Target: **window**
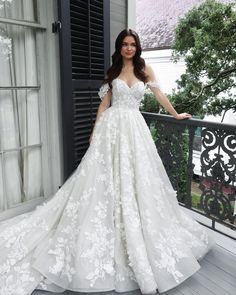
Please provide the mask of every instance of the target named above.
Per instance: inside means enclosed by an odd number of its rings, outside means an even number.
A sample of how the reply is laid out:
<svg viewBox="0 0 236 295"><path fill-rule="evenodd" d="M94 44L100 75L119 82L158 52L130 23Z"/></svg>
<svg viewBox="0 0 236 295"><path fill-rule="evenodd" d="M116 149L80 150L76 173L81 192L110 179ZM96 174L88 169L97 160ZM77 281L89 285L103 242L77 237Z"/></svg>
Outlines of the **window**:
<svg viewBox="0 0 236 295"><path fill-rule="evenodd" d="M42 49L45 45L45 34L47 27L42 25L38 16L42 5L48 5L46 1L26 0L0 0L0 67L1 71L0 76L0 211L8 209L33 200L42 199L45 195L45 185L42 171L46 172L43 167L43 159L45 159L45 155L43 155L43 144L46 145L42 140L42 133L44 122L42 117L42 107L45 103L45 86L42 80L42 74L45 70L44 65L40 64L40 55L45 54Z"/></svg>

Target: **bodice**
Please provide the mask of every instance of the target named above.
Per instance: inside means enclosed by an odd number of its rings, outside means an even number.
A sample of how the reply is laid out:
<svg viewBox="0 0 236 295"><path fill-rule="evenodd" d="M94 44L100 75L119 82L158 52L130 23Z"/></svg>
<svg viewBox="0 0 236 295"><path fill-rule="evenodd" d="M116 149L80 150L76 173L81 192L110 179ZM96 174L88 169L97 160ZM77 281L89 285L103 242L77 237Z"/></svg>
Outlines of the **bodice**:
<svg viewBox="0 0 236 295"><path fill-rule="evenodd" d="M144 83L142 81L138 81L134 83L130 88L125 81L117 78L112 81L112 92L111 105L114 107L122 107L139 109L140 104L143 98L145 87Z"/></svg>
<svg viewBox="0 0 236 295"><path fill-rule="evenodd" d="M124 80L117 78L112 81L112 89L111 106L114 107L118 107L135 109L139 109L146 87L147 85L152 91L152 88L159 88L159 84L155 81L151 81L144 84L144 82L139 80L132 85L131 87L127 85L127 84ZM100 98L103 99L103 98L107 93L110 89L108 84L106 83L107 84L103 84L98 93Z"/></svg>

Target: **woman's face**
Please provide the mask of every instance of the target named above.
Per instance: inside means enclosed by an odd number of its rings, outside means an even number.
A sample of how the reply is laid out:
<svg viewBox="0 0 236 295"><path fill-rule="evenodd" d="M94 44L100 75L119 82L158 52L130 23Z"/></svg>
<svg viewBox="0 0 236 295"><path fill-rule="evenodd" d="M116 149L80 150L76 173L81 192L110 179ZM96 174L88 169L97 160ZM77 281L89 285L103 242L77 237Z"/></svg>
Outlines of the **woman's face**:
<svg viewBox="0 0 236 295"><path fill-rule="evenodd" d="M123 41L122 43L121 52L122 57L126 59L131 59L135 56L136 50L136 44L135 40L133 36L126 36Z"/></svg>

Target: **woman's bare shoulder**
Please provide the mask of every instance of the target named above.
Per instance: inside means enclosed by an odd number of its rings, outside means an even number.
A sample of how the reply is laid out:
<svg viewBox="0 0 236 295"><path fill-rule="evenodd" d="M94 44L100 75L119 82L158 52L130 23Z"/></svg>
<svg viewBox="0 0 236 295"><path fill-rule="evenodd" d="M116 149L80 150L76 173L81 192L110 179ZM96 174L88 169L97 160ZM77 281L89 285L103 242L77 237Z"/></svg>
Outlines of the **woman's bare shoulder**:
<svg viewBox="0 0 236 295"><path fill-rule="evenodd" d="M146 63L145 64L145 71L149 71L153 69L152 68L150 64Z"/></svg>

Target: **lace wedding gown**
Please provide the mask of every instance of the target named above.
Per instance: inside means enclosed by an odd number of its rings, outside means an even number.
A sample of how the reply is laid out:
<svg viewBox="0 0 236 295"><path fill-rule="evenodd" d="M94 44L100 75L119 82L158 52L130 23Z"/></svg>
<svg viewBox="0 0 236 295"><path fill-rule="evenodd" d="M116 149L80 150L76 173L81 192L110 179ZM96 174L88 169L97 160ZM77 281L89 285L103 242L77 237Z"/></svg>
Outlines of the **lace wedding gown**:
<svg viewBox="0 0 236 295"><path fill-rule="evenodd" d="M94 128L92 141L80 164L73 174L53 197L33 211L15 217L0 223L0 295L28 295L35 289L41 289L58 292L66 289L81 292L96 292L112 290L123 292L140 288L142 293L163 292L176 286L201 268L198 262L214 244L214 240L198 222L184 212L178 204L175 191L173 190L144 119L138 109L146 87L140 80L130 87L122 80L116 78L113 82L111 106L102 113ZM106 84L101 87L99 94L102 99L110 87ZM156 82L149 82L148 87L157 87Z"/></svg>

